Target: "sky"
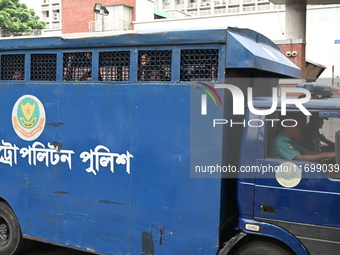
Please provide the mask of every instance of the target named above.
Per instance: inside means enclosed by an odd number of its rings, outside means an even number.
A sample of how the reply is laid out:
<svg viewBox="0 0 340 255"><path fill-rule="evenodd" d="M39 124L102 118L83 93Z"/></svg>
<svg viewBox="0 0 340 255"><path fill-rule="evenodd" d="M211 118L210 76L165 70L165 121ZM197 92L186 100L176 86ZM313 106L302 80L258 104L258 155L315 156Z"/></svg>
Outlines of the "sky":
<svg viewBox="0 0 340 255"><path fill-rule="evenodd" d="M37 15L39 16L40 15L39 11L41 8L41 2L43 1L39 0L20 0L21 3L25 3L29 9L33 9L35 10Z"/></svg>

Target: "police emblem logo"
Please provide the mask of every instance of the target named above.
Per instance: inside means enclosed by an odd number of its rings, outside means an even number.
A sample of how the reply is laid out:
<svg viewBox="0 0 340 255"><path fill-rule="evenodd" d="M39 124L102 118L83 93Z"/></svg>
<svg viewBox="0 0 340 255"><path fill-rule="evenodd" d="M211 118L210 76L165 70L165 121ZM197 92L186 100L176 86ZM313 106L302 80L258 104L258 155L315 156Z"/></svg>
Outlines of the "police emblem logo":
<svg viewBox="0 0 340 255"><path fill-rule="evenodd" d="M24 95L17 100L13 108L12 113L12 124L15 131L18 136L22 139L27 141L31 141L36 139L40 136L44 129L45 125L45 111L43 106L39 99L34 96L30 95Z"/></svg>
<svg viewBox="0 0 340 255"><path fill-rule="evenodd" d="M297 186L300 182L302 178L302 174L301 170L297 164L290 162L284 162L278 166L278 170L276 172L275 176L278 183L282 186L287 188L291 188Z"/></svg>

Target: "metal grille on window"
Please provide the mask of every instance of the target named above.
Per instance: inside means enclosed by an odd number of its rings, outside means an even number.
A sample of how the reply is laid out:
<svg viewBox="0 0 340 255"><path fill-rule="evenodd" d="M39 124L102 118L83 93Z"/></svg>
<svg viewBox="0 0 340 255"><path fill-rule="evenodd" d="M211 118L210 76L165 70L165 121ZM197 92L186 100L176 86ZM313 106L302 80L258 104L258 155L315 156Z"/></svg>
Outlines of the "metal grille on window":
<svg viewBox="0 0 340 255"><path fill-rule="evenodd" d="M153 51L138 51L138 81L171 81L171 68L172 50L155 50Z"/></svg>
<svg viewBox="0 0 340 255"><path fill-rule="evenodd" d="M195 49L193 50L181 50L180 77L180 81L208 81L212 82L217 81L218 75L218 71L219 49Z"/></svg>
<svg viewBox="0 0 340 255"><path fill-rule="evenodd" d="M57 54L32 54L31 57L31 80L42 81L55 81L56 79L57 58Z"/></svg>
<svg viewBox="0 0 340 255"><path fill-rule="evenodd" d="M91 81L92 79L92 53L90 52L75 52L73 53L64 53L63 58L63 80L68 81Z"/></svg>
<svg viewBox="0 0 340 255"><path fill-rule="evenodd" d="M1 80L24 80L25 72L25 55L23 54L13 54L9 55L2 55L1 58Z"/></svg>
<svg viewBox="0 0 340 255"><path fill-rule="evenodd" d="M100 52L99 55L99 76L98 76L100 81L128 81L129 79L130 65L130 52L128 51L123 51L121 52Z"/></svg>

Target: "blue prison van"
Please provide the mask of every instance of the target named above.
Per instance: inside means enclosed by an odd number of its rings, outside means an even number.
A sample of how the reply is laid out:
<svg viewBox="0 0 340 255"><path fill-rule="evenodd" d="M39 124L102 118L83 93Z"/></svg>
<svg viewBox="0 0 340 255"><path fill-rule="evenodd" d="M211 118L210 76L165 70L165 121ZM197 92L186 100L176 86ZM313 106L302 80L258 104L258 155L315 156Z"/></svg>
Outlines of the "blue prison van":
<svg viewBox="0 0 340 255"><path fill-rule="evenodd" d="M127 31L119 33L55 37L37 37L0 40L0 105L1 111L0 136L0 255L19 254L27 248L30 241L39 241L87 251L93 254L137 254L152 255L191 254L195 255L258 254L275 255L340 254L340 212L340 185L336 178L331 178L319 170L317 178L309 178L304 172L298 177L287 176L284 182L274 172L240 172L241 167L286 164L281 160L266 158L266 134L270 131L268 118L279 119L280 106L270 115L257 115L242 106L243 114L233 114L233 95L223 86L232 83L242 91L249 87L253 88L254 106L258 109L271 108L272 89L281 78L300 77L300 70L282 54L274 43L264 36L250 29L229 28L225 29L169 31ZM308 110L335 119L340 116L340 102L335 99L308 100L305 105ZM290 103L286 109L293 111L300 110ZM294 162L296 166L318 163Z"/></svg>

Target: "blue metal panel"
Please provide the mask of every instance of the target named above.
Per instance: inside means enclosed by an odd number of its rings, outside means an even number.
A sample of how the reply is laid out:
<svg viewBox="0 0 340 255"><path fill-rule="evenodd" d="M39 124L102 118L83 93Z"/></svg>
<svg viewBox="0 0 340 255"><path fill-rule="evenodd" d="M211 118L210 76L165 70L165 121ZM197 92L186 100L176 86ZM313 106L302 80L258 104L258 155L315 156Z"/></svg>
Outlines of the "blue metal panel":
<svg viewBox="0 0 340 255"><path fill-rule="evenodd" d="M339 182L328 178L325 173L321 171L306 170L302 172L302 178L299 184L293 188L286 188L281 186L277 181L275 177L275 172L269 173L261 173L261 178L257 179L257 188L256 195L259 199L255 203L254 208L259 208L260 204L275 205L276 209L275 215L265 215L266 218L277 219L284 221L288 221L333 227L339 227L340 218L338 204L340 191L339 190ZM316 163L310 162L304 162L294 161L293 163L305 169L316 169ZM282 163L286 160L277 160L267 159L259 162L259 163L276 166ZM260 217L264 217L264 215L257 211L254 216Z"/></svg>
<svg viewBox="0 0 340 255"><path fill-rule="evenodd" d="M11 166L1 161L0 196L9 202L17 215L25 236L79 248L92 250L104 254L141 254L143 232L152 234L153 238L155 254L191 253L196 254L212 254L216 252L218 244L220 218L219 214L221 185L221 179L190 178L190 157L195 157L190 151L190 127L196 123L191 123L190 112L190 93L199 90L195 87L180 85L161 86L157 85L126 85L40 84L19 85L14 83L1 85L0 104L2 108L1 139L20 149L29 149L37 141L47 148L48 143L58 142L62 143L62 151L53 155L65 155L66 150L72 150L71 161L60 161L54 165L49 155L44 156L29 166L28 159L18 150L18 161ZM45 109L47 125L39 138L33 141L25 141L19 138L14 131L11 122L12 108L17 99L26 94L33 95L40 99ZM104 160L98 163L93 155L93 170L89 169L91 160L86 161L82 154L94 155L100 144L108 148L100 151L121 154L132 153L130 173L127 172L127 165L114 162L114 172L110 170L110 160L105 168ZM216 152L201 148L208 158ZM159 241L159 229L165 229ZM200 93L197 98L191 100L200 100ZM216 134L213 143L220 134Z"/></svg>
<svg viewBox="0 0 340 255"><path fill-rule="evenodd" d="M102 47L139 46L156 45L191 44L201 44L222 43L226 43L226 29L216 29L214 30L200 30L178 31L164 31L160 32L150 31L138 32L134 31L122 33L118 33L115 35L110 34L109 36L98 34L86 34L81 37L77 37L64 35L64 37L35 37L27 39L16 39L0 40L0 51L9 50L19 50L35 48L51 49L58 48L81 48ZM26 44L28 39L31 44Z"/></svg>
<svg viewBox="0 0 340 255"><path fill-rule="evenodd" d="M264 43L260 41L256 41L256 38L250 38L238 33L228 31L227 38L227 68L253 68L271 72L293 77L300 78L301 74L299 68L283 55L277 48L272 45Z"/></svg>
<svg viewBox="0 0 340 255"><path fill-rule="evenodd" d="M238 180L237 193L238 201L247 201L247 203L240 202L239 204L240 217L252 219L254 214L254 197L255 172L249 171L240 171L238 174ZM259 127L253 127L245 126L242 138L242 145L248 145L243 147L240 153L239 164L239 168L246 166L250 166L254 164L258 158L259 150L261 150L259 139ZM253 119L263 119L265 116L259 116L251 113L247 110L245 118L246 120ZM254 148L259 148L255 151Z"/></svg>
<svg viewBox="0 0 340 255"><path fill-rule="evenodd" d="M163 45L173 50L173 61L180 58L179 52L183 48L217 48L221 50L219 72L220 80L225 68L224 62L231 65L234 52L240 49L241 54L238 58L245 68L257 68L286 75L296 74L294 69L286 68L274 63L271 70L268 66L273 60L266 47L277 50L268 39L257 34L263 50L249 50L246 36L251 37L255 34L247 30L243 31L245 36L230 32L227 43L227 30L209 30L116 35L115 37L66 40L58 38L30 38L29 45L25 39L0 41L0 51L23 52L34 47L34 52L58 52L57 82L5 82L0 85L0 104L3 120L0 124L0 137L2 141L0 153L0 196L10 203L16 213L25 236L106 254L133 254L150 253L143 244L152 243L155 254L215 254L218 248L220 224L235 210L235 205L226 201L235 200L235 193L230 196L221 193L231 189L228 182L221 181L221 173L192 175L195 166L220 166L237 163L238 151L227 144L238 142L241 125L237 130L220 126L214 128L212 120L231 117L231 100L227 101L226 91L218 88L217 93L223 99L221 105L216 105L210 100L207 105L208 115L201 115L201 96L200 84L178 85L180 70L178 65L172 75L172 85L157 82L137 83L137 49L152 47L158 49ZM106 82L62 82L62 53L54 48L64 48L66 52L93 51L93 57L98 56L98 49L108 49L113 46L128 46L131 53L131 78L125 85ZM21 139L12 124L12 109L22 95L32 95L40 100L46 112L46 123L40 136L34 139ZM94 80L98 75L98 63L94 63L92 69ZM9 150L17 157L15 161L7 161ZM62 144L59 152L51 144ZM29 60L24 70L29 74ZM224 57L226 42L228 51ZM187 46L173 46L174 43Z"/></svg>
<svg viewBox="0 0 340 255"><path fill-rule="evenodd" d="M243 44L243 43L238 40L237 40L231 35L235 34L229 32L227 35L228 44L227 45L227 58L226 67L229 68L254 68L254 56Z"/></svg>
<svg viewBox="0 0 340 255"><path fill-rule="evenodd" d="M88 48L96 48L128 46L155 46L155 41L158 45L172 45L176 44L189 45L227 44L227 57L226 64L227 68L254 68L287 76L300 78L301 74L300 69L284 56L280 52L275 44L267 38L258 33L248 29L243 29L229 28L227 29L203 30L175 31L166 31L158 32L152 31L138 32L126 32L125 34L119 33L113 36L98 38L87 35L81 38L72 37L68 38L52 37L48 37L30 38L28 44L28 39L9 39L0 41L0 51L19 50L31 49L33 47L43 50L61 48L68 49L79 48L77 49Z"/></svg>

